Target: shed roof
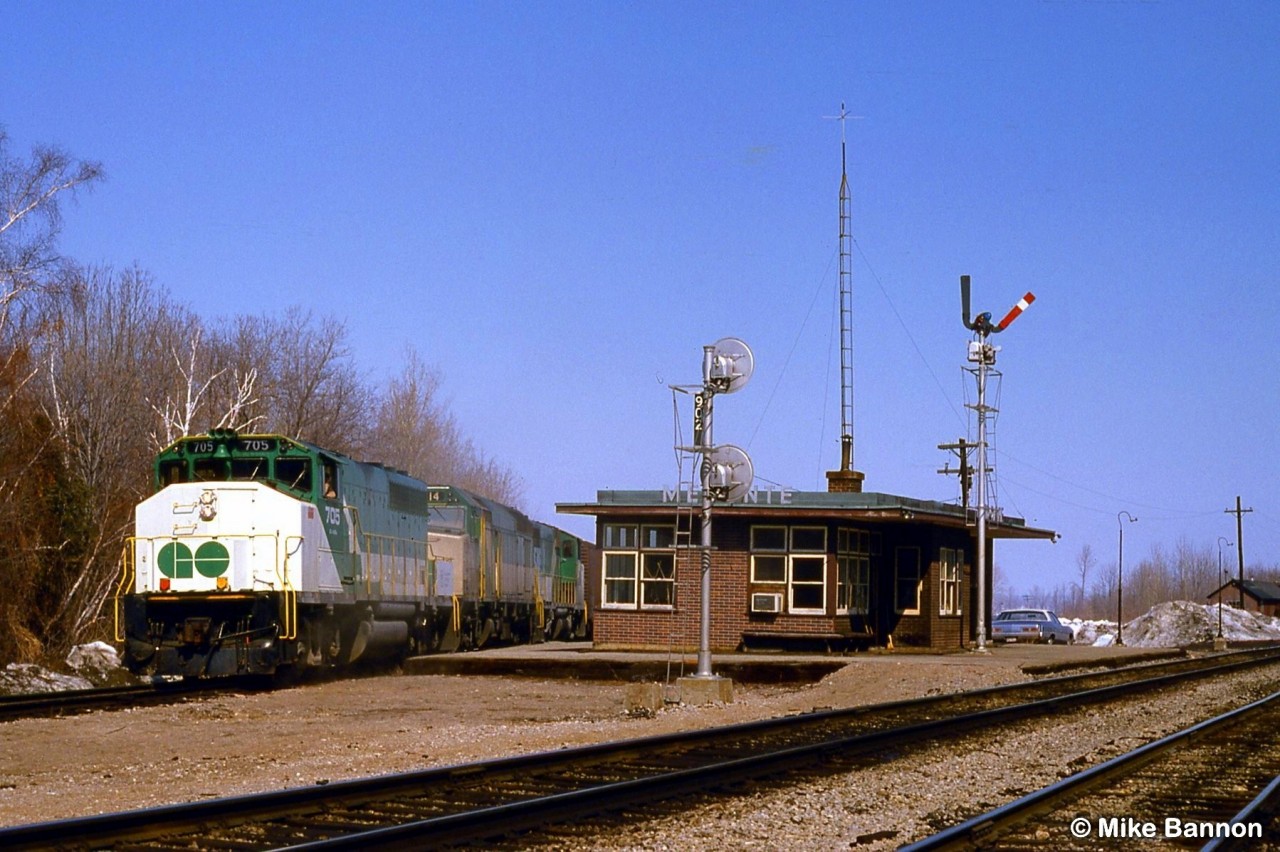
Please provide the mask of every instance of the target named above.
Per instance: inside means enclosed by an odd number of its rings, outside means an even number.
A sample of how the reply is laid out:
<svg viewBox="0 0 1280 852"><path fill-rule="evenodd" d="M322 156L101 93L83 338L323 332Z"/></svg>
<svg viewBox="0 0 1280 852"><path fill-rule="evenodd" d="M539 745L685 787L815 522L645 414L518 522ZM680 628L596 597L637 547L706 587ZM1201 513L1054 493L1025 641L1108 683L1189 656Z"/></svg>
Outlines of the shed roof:
<svg viewBox="0 0 1280 852"><path fill-rule="evenodd" d="M877 492L799 491L776 488L767 490L754 490L739 502L715 504L714 511L717 516L792 518L913 523L956 528L976 526L976 510L952 504ZM701 494L697 491L671 490L600 490L594 503L557 503L557 512L569 514L593 515L602 518L622 516L656 516L672 514L679 507L700 506ZM1055 531L1027 526L1024 519L997 512L996 517L988 517L988 533L991 538L1020 539L1055 539Z"/></svg>
<svg viewBox="0 0 1280 852"><path fill-rule="evenodd" d="M1226 589L1240 587L1247 594L1262 603L1280 602L1280 584L1268 581L1246 580L1241 583L1234 578L1205 596L1211 598Z"/></svg>

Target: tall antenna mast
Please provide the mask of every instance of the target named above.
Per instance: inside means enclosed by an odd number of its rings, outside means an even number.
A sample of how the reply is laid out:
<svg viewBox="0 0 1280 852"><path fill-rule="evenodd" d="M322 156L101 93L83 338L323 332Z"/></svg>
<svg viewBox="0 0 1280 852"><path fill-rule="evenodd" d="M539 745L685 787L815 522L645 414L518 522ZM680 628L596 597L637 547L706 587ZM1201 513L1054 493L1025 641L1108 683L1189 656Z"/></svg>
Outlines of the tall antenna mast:
<svg viewBox="0 0 1280 852"><path fill-rule="evenodd" d="M841 464L839 470L828 472L829 491L860 492L864 475L853 469L853 346L851 249L852 243L850 209L851 197L847 175L847 167L845 123L849 118L859 118L848 113L842 101L839 115L827 117L841 122L841 177L839 193L839 269L841 364Z"/></svg>

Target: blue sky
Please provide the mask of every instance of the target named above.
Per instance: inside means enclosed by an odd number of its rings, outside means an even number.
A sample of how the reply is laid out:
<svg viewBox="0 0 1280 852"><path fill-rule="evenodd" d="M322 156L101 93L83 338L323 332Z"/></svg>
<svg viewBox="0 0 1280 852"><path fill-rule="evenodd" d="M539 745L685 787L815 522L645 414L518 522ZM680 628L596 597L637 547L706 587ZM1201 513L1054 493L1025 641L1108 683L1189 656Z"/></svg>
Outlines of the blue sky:
<svg viewBox="0 0 1280 852"><path fill-rule="evenodd" d="M206 318L308 305L346 321L359 364L375 382L397 371L406 344L441 369L455 412L477 444L525 478L529 512L589 535L584 519L554 515L554 503L592 500L598 488L656 488L676 482L670 384L698 381L702 345L733 334L752 345L757 372L745 390L717 400L716 440L749 449L760 481L817 490L838 460L837 204L840 102L861 118L847 123L855 253L855 461L871 490L949 501L958 487L936 445L966 434L964 403L972 401L957 277L973 276L974 308L1000 316L1028 289L1038 300L997 342L1003 379L994 442L1004 509L1062 534L1062 542L999 545L996 560L1019 587L1070 582L1082 544L1114 563L1121 509L1141 519L1125 531L1125 564L1185 537L1198 546L1235 538L1234 496L1244 499L1247 561L1280 562L1277 450L1280 233L1280 4L1267 2L431 3L1 3L0 116L18 153L42 141L103 162L110 179L68 212L62 248L83 263L139 264Z"/></svg>

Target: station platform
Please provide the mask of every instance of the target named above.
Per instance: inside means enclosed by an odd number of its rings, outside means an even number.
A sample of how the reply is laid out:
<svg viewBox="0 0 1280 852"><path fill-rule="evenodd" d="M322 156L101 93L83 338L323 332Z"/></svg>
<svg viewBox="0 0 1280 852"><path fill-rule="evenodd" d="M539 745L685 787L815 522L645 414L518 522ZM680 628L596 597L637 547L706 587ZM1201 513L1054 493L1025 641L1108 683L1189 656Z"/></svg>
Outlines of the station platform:
<svg viewBox="0 0 1280 852"><path fill-rule="evenodd" d="M1046 645L989 645L986 654L968 650L945 654L906 649L865 651L838 656L820 653L738 653L712 654L713 673L740 683L778 684L815 682L849 664L901 664L944 665L955 662L1016 668L1033 677L1094 668L1099 669L1186 656L1187 652L1176 648L1147 648ZM455 675L480 675L572 679L621 682L670 681L696 673L697 655L679 652L597 650L588 642L553 642L492 648L475 651L412 657L401 666L406 674Z"/></svg>

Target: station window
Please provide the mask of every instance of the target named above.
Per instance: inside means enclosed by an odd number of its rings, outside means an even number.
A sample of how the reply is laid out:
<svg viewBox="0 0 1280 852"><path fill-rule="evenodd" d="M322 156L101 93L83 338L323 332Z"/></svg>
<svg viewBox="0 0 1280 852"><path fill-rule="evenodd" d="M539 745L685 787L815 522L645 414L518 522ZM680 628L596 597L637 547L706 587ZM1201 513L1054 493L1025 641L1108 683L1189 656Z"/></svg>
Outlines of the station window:
<svg viewBox="0 0 1280 852"><path fill-rule="evenodd" d="M675 527L668 525L605 525L602 538L604 548L602 606L608 608L672 609L675 601Z"/></svg>
<svg viewBox="0 0 1280 852"><path fill-rule="evenodd" d="M788 612L800 614L824 614L826 610L826 562L827 528L821 527L752 526L751 531L751 583L762 585L777 585L786 595Z"/></svg>
<svg viewBox="0 0 1280 852"><path fill-rule="evenodd" d="M878 540L879 536L860 529L842 528L837 531L837 614L867 615L869 611L870 593L870 560L873 550L873 540Z"/></svg>
<svg viewBox="0 0 1280 852"><path fill-rule="evenodd" d="M939 571L940 582L939 593L939 615L961 615L960 579L963 551L952 548L941 548L939 562L940 566Z"/></svg>
<svg viewBox="0 0 1280 852"><path fill-rule="evenodd" d="M895 607L897 612L907 615L919 615L921 606L921 589L922 585L920 551L919 547L898 547L895 552Z"/></svg>

